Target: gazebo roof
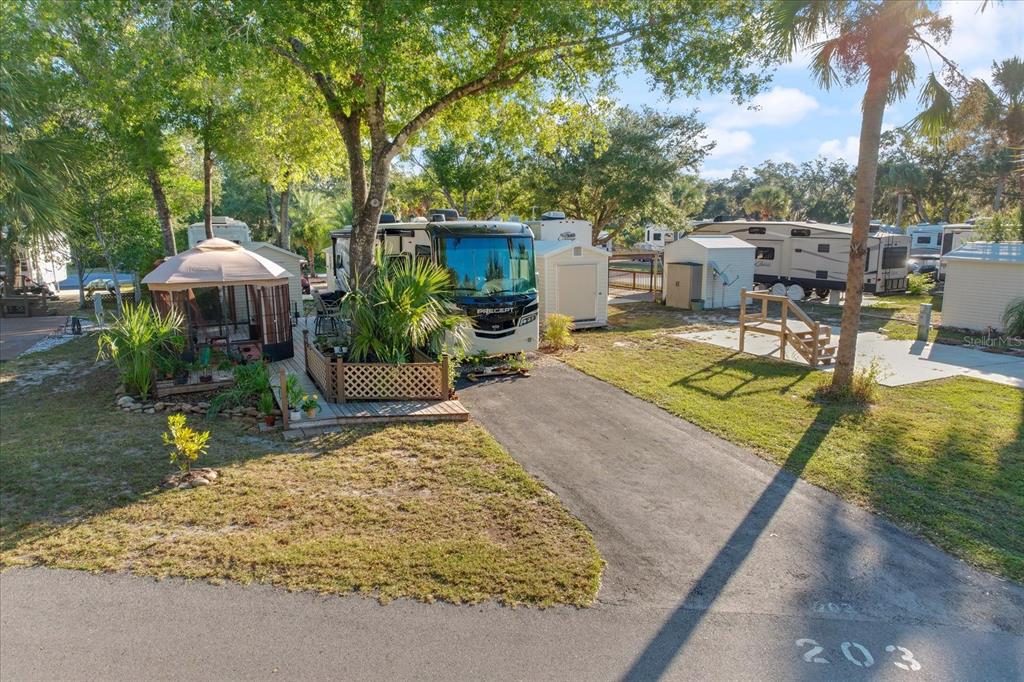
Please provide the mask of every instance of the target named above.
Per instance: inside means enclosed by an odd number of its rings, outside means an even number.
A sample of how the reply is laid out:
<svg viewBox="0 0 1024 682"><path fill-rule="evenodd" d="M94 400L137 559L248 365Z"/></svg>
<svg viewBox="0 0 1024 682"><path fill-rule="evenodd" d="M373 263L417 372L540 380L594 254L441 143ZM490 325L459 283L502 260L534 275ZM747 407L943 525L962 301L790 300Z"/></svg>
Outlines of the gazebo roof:
<svg viewBox="0 0 1024 682"><path fill-rule="evenodd" d="M233 242L213 237L202 242L195 247L167 259L143 278L142 282L152 290L175 291L187 289L212 286L285 284L289 276L288 272L276 263Z"/></svg>

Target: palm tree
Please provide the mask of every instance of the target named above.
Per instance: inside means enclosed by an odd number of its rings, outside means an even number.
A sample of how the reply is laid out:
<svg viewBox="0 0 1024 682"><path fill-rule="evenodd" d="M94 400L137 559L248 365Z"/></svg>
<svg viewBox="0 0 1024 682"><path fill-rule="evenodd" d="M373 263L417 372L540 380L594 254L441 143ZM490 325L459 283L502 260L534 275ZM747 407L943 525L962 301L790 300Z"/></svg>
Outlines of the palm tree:
<svg viewBox="0 0 1024 682"><path fill-rule="evenodd" d="M315 253L327 245L330 230L337 224L334 220L337 209L325 195L319 192L296 190L292 193L293 206L291 239L306 250L309 269L313 273Z"/></svg>
<svg viewBox="0 0 1024 682"><path fill-rule="evenodd" d="M913 199L920 217L927 223L928 219L920 200L919 196L927 181L924 173L918 164L907 162L897 162L886 165L883 169L879 182L883 188L886 198L893 197L896 203L894 225L901 228L905 209L905 203L908 198Z"/></svg>
<svg viewBox="0 0 1024 682"><path fill-rule="evenodd" d="M952 25L950 18L938 15L924 0L779 0L770 8L768 29L782 57L790 58L798 46L811 45L814 52L811 69L824 89L843 83L867 82L863 104L846 295L832 389L837 393L846 393L852 384L863 291L867 240L875 187L882 122L886 104L901 99L914 81L915 67L910 53L918 49L927 49L936 54L944 65L955 71L955 66L935 49L934 42L948 38ZM935 135L947 124L952 114L952 99L933 72L929 76L921 98L926 109L913 121L924 134Z"/></svg>
<svg viewBox="0 0 1024 682"><path fill-rule="evenodd" d="M68 164L74 153L72 146L64 137L44 132L40 114L43 110L36 92L41 90L26 71L0 64L0 210L0 246L6 271L4 293L10 293L18 276L17 249L47 244L51 240L58 239L63 225L70 216L62 195L64 184L70 173Z"/></svg>
<svg viewBox="0 0 1024 682"><path fill-rule="evenodd" d="M789 196L783 188L773 185L763 185L753 190L750 195L744 202L744 208L749 213L756 213L761 220L778 219L787 219L792 203Z"/></svg>
<svg viewBox="0 0 1024 682"><path fill-rule="evenodd" d="M1017 177L1021 200L1024 201L1024 165L1011 153L1024 147L1024 61L1019 57L1012 57L992 65L992 79L995 86L994 91L986 86L976 88L983 98L982 123L991 132L992 144L995 148L992 162L998 175L997 187L993 207L998 212L1001 207L1002 196L1007 176L1017 166Z"/></svg>

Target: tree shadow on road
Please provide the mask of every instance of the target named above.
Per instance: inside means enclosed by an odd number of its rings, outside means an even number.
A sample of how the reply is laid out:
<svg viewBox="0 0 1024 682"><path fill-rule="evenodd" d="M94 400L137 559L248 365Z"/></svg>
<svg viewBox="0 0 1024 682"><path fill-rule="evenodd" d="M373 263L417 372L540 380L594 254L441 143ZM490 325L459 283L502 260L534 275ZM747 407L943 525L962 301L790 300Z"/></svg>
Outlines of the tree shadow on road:
<svg viewBox="0 0 1024 682"><path fill-rule="evenodd" d="M697 581L633 663L622 679L626 681L652 680L662 677L674 659L685 646L705 615L740 568L796 483L799 476L837 421L835 411L819 409L814 420L791 451L784 463Z"/></svg>

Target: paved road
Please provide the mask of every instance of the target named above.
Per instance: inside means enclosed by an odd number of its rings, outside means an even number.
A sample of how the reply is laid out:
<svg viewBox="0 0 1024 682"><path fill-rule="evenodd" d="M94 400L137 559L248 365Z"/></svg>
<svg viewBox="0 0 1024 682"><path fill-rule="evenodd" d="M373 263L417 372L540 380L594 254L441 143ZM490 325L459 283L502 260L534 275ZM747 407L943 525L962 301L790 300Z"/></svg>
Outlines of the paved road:
<svg viewBox="0 0 1024 682"><path fill-rule="evenodd" d="M66 320L66 316L41 316L24 318L20 317L0 318L0 361L5 361L13 359L36 343L64 325Z"/></svg>
<svg viewBox="0 0 1024 682"><path fill-rule="evenodd" d="M257 587L219 586L37 569L8 571L0 577L0 679L276 678L597 679L948 679L1019 680L1024 674L1024 589L974 570L889 525L652 406L558 364L544 364L529 378L474 386L461 391L463 401L530 471L541 478L591 527L608 564L597 606L590 609L506 609L491 605L465 607L398 602L384 607L363 598L327 598Z"/></svg>

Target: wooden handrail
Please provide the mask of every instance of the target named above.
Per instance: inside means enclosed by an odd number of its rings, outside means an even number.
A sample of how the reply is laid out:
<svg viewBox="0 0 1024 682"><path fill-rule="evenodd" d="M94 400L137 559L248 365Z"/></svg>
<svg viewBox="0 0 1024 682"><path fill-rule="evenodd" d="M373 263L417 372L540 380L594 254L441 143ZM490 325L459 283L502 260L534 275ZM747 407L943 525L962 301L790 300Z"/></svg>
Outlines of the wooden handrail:
<svg viewBox="0 0 1024 682"><path fill-rule="evenodd" d="M819 352L831 339L831 327L812 320L803 310L787 297L775 295L765 292L753 292L740 289L740 327L739 350L743 352L745 345L745 335L748 328L754 331L778 336L781 341L779 351L780 358L785 360L785 349L787 343L791 344L812 366L816 366L819 360ZM768 319L767 307L769 302L777 302L781 304L781 312L778 332L756 327L754 323L767 322L776 322ZM792 310L794 317L808 326L813 342L809 343L799 336L806 333L791 330L789 326L790 321L789 314ZM748 300L762 302L760 314L748 316L746 310Z"/></svg>

